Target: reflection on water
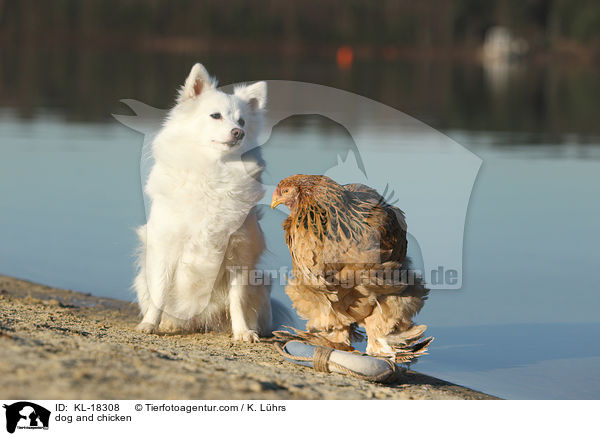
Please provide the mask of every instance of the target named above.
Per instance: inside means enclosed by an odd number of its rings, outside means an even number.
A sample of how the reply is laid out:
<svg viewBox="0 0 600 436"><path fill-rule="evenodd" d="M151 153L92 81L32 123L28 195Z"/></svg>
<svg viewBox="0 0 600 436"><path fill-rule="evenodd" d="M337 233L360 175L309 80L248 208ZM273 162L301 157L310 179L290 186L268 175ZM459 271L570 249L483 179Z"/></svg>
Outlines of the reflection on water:
<svg viewBox="0 0 600 436"><path fill-rule="evenodd" d="M276 57L260 54L228 56L206 53L200 58L196 56L108 50L45 50L39 47L3 46L0 50L1 107L15 108L20 116L28 118L38 115L43 108L59 111L66 119L84 121L112 121L109 114L121 111L120 99L133 98L165 109L173 103L175 85L182 82L195 62L202 61L210 72L217 75L221 84L268 79L305 81L347 90L384 103L411 115L439 129L454 129L559 133L576 132L587 134L600 134L600 126L597 121L597 103L600 99L600 83L597 70L591 66L556 66L525 64L512 67L498 77L492 68L475 63L462 63L431 59L385 62L357 61L351 70L338 70L334 59L326 60L309 57Z"/></svg>
<svg viewBox="0 0 600 436"><path fill-rule="evenodd" d="M448 134L485 160L471 197L465 232L463 289L456 291L433 291L418 321L427 323L436 339L429 355L416 364L415 369L506 398L600 398L600 382L597 369L600 363L599 332L600 285L597 224L600 220L600 183L600 142L577 143L576 138L565 136L556 144L541 136L537 141L522 142L532 136L454 131ZM69 124L48 115L24 122L5 112L0 119L0 197L3 203L0 218L0 273L104 296L133 299L129 289L133 276L134 227L145 221L139 174L141 136L117 123L93 124ZM308 123L300 120L281 125L272 133L280 153L265 152L271 177L280 178L277 169L286 157L285 149L314 146L315 134L321 132L333 151L348 138L334 126L312 121ZM282 213L266 209L262 224L267 236L269 252L263 257L262 266L274 269L291 263L281 230ZM280 286L275 286L274 297L290 305ZM411 240L411 255L419 259L418 241ZM409 230L412 216L407 210ZM401 191L398 205L402 207Z"/></svg>

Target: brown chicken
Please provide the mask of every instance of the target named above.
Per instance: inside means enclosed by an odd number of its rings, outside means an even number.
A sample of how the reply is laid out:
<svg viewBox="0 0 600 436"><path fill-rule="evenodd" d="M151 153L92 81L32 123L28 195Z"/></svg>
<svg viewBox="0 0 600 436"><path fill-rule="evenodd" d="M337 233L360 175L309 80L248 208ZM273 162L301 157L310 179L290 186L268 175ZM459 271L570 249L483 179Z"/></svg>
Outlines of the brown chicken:
<svg viewBox="0 0 600 436"><path fill-rule="evenodd" d="M286 241L293 259L293 277L288 282L286 290L300 316L307 319L307 332L295 331L297 335L315 344L346 350L354 350L350 342L357 336L357 326L364 326L368 337L367 354L390 357L399 362L405 362L424 353L431 338L421 340L426 327L412 324L412 317L423 307L428 291L418 277L412 284L408 272L406 228L403 212L387 203L374 189L361 184L340 185L326 176L310 175L294 175L281 181L274 192L271 208L284 203L291 211L283 225Z"/></svg>

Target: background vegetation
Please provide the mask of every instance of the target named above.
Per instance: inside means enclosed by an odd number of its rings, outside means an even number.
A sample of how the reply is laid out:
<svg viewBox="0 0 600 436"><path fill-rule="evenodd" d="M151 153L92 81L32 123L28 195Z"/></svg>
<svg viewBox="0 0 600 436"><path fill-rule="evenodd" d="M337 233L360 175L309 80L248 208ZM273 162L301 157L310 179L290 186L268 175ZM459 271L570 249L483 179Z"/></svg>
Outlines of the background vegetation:
<svg viewBox="0 0 600 436"><path fill-rule="evenodd" d="M171 105L175 87L182 81L193 62L201 61L225 83L263 79L301 80L334 86L377 99L441 128L535 131L562 133L597 134L600 130L598 120L600 45L600 3L596 0L378 0L229 1L107 0L0 0L0 106L16 111L19 117L32 117L46 110L58 112L68 118L87 121L111 120L110 113L121 110L119 99L135 98L163 108ZM529 50L520 60L497 66L485 64L480 55L485 35L492 26L503 26L527 43ZM353 61L342 69L335 56L341 45L352 48Z"/></svg>

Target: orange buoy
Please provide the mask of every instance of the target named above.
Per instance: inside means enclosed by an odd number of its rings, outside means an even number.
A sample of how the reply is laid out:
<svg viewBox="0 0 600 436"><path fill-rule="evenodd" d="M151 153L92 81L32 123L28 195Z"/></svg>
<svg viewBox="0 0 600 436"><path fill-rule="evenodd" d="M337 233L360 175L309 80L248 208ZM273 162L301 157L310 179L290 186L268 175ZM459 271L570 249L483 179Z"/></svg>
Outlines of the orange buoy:
<svg viewBox="0 0 600 436"><path fill-rule="evenodd" d="M337 64L340 69L347 69L351 67L353 62L354 56L354 51L351 47L347 46L341 46L337 49L336 56L336 60Z"/></svg>

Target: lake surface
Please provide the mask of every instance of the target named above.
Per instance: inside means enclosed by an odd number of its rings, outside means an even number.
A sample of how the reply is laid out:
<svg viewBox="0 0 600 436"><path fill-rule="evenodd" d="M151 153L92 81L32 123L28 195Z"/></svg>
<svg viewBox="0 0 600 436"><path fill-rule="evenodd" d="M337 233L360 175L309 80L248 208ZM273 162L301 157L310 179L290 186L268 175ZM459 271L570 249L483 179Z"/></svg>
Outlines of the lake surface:
<svg viewBox="0 0 600 436"><path fill-rule="evenodd" d="M414 365L414 369L508 399L600 399L600 264L598 223L600 218L600 140L574 135L553 135L449 130L444 133L483 160L467 209L464 237L462 290L434 290L417 320L428 325L430 334L436 337L430 354ZM132 299L133 253L136 242L133 229L145 221L140 175L141 135L116 122L69 122L50 110L25 120L6 108L0 115L0 196L2 203L0 218L0 273L51 285L121 299ZM264 150L268 168L274 169L267 177L277 178L280 167L292 164L302 168L303 163L289 160L300 151L314 149L316 140L333 148L350 140L346 132L321 119L303 117L278 125ZM266 208L262 224L269 242L261 266L274 269L291 264L282 236L281 223L285 214ZM418 265L421 260L418 240L411 238L409 250ZM289 302L280 285L274 285L273 296L289 307ZM445 211L432 203L431 211L443 219ZM396 191L397 205L402 208L403 191ZM406 209L410 231L411 211ZM360 150L374 154L382 150Z"/></svg>

